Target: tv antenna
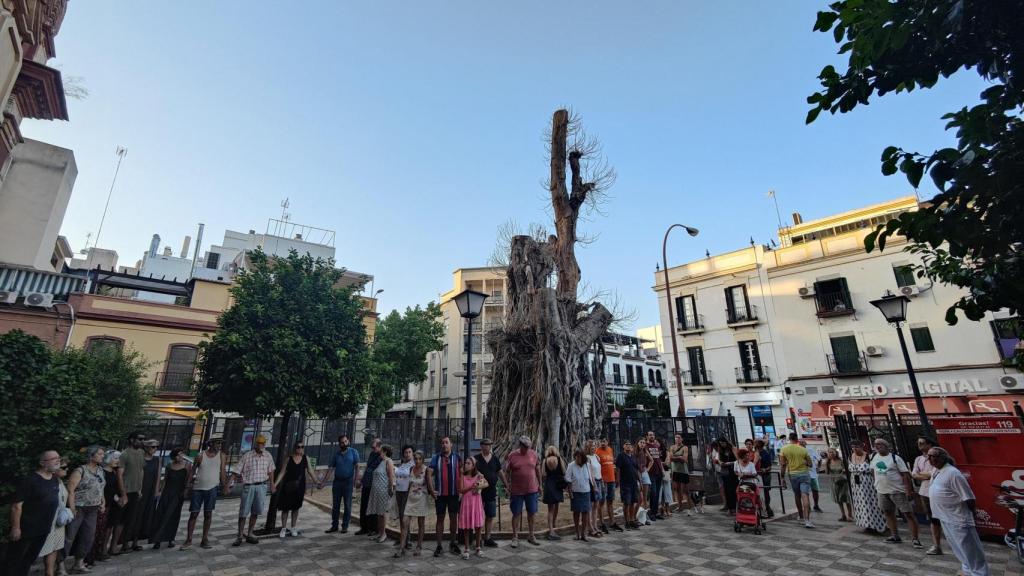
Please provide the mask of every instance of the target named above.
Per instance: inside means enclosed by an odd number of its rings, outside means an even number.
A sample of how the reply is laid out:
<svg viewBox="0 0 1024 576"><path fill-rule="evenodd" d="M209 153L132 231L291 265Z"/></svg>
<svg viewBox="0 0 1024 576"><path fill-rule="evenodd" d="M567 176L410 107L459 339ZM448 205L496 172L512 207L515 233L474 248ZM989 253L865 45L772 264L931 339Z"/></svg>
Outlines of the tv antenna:
<svg viewBox="0 0 1024 576"><path fill-rule="evenodd" d="M92 232L87 232L86 237L85 245L83 249L81 251L80 249L80 254L84 254L83 255L88 253L88 248L90 240L92 236Z"/></svg>
<svg viewBox="0 0 1024 576"><path fill-rule="evenodd" d="M118 158L115 170L109 190L105 206L94 244L94 246L98 246L99 241L106 215L109 207L109 203L112 195L122 161L127 152L127 148L117 145L115 153Z"/></svg>
<svg viewBox="0 0 1024 576"><path fill-rule="evenodd" d="M782 221L775 190L768 190L767 196L773 200L775 209L777 216L778 228L782 230L783 226Z"/></svg>
<svg viewBox="0 0 1024 576"><path fill-rule="evenodd" d="M284 223L290 221L291 213L287 212L287 211L290 206L290 202L289 198L285 198L280 205L282 209L281 219Z"/></svg>

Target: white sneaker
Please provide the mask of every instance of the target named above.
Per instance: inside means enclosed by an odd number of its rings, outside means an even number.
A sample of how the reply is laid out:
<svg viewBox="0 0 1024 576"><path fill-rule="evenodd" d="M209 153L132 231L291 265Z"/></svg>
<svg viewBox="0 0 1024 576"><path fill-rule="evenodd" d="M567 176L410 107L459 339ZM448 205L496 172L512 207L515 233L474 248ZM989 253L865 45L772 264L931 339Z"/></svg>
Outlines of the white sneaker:
<svg viewBox="0 0 1024 576"><path fill-rule="evenodd" d="M289 535L293 537L297 537L300 536L300 530L297 528L290 528L289 531Z"/></svg>
<svg viewBox="0 0 1024 576"><path fill-rule="evenodd" d="M812 529L816 528L814 524L810 521L808 521L804 523L805 527L805 528Z"/></svg>
<svg viewBox="0 0 1024 576"><path fill-rule="evenodd" d="M518 538L513 538L511 542L511 548L518 548L519 543Z"/></svg>
<svg viewBox="0 0 1024 576"><path fill-rule="evenodd" d="M684 513L685 513L685 515L689 517L693 515L692 512L692 510L688 509L686 509Z"/></svg>
<svg viewBox="0 0 1024 576"><path fill-rule="evenodd" d="M286 537L288 533L288 529L286 528L282 528L278 536L282 539Z"/></svg>

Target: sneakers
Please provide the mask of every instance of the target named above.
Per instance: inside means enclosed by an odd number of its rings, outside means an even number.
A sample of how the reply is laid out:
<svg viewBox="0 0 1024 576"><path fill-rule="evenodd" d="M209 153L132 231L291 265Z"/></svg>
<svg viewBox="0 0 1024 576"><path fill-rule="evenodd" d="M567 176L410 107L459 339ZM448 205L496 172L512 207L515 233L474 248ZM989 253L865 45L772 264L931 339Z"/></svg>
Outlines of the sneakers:
<svg viewBox="0 0 1024 576"><path fill-rule="evenodd" d="M814 529L816 528L814 524L810 521L809 520L804 523L805 528L810 529Z"/></svg>
<svg viewBox="0 0 1024 576"><path fill-rule="evenodd" d="M259 540L255 537L250 534L250 535L245 536L245 542L249 544L258 544Z"/></svg>
<svg viewBox="0 0 1024 576"><path fill-rule="evenodd" d="M462 552L461 556L463 560L468 560L470 556L468 551L464 552Z"/></svg>
<svg viewBox="0 0 1024 576"><path fill-rule="evenodd" d="M513 538L511 541L511 545L510 543L511 548L518 548L519 544L518 538Z"/></svg>
<svg viewBox="0 0 1024 576"><path fill-rule="evenodd" d="M460 555L461 551L461 550L458 544L454 542L451 542L449 546L449 550L454 554L456 555ZM468 550L467 553L468 555Z"/></svg>
<svg viewBox="0 0 1024 576"><path fill-rule="evenodd" d="M235 547L239 547L243 543L243 539L240 537L238 537L233 541L232 546Z"/></svg>
<svg viewBox="0 0 1024 576"><path fill-rule="evenodd" d="M821 513L823 513L823 510L818 506L814 506L813 509L813 511Z"/></svg>
<svg viewBox="0 0 1024 576"><path fill-rule="evenodd" d="M487 538L489 539L484 540L483 544L485 547L489 547L494 548L498 547L498 543L492 538Z"/></svg>
<svg viewBox="0 0 1024 576"><path fill-rule="evenodd" d="M329 533L328 534L337 532L339 531L338 527L334 526L326 530L325 529L325 533Z"/></svg>
<svg viewBox="0 0 1024 576"><path fill-rule="evenodd" d="M552 541L561 540L561 535L560 537L557 533L549 532L545 537L546 540Z"/></svg>
<svg viewBox="0 0 1024 576"><path fill-rule="evenodd" d="M190 549L192 546L192 542L188 541L186 541L181 545L179 549L182 551L186 551Z"/></svg>
<svg viewBox="0 0 1024 576"><path fill-rule="evenodd" d="M619 532L623 532L623 528L619 525L617 523L613 523L611 527L611 529L616 531Z"/></svg>
<svg viewBox="0 0 1024 576"><path fill-rule="evenodd" d="M693 514L692 510L690 509L685 509L684 513L687 517L691 517Z"/></svg>
<svg viewBox="0 0 1024 576"><path fill-rule="evenodd" d="M289 530L286 528L282 528L279 533L278 537L283 539L284 538L288 535L289 535Z"/></svg>
<svg viewBox="0 0 1024 576"><path fill-rule="evenodd" d="M434 553L434 557L441 557L443 554L443 550L442 546L438 545L435 549Z"/></svg>
<svg viewBox="0 0 1024 576"><path fill-rule="evenodd" d="M200 545L200 548L205 549L211 549L214 547L207 541L202 541ZM184 545L181 549L185 549Z"/></svg>
<svg viewBox="0 0 1024 576"><path fill-rule="evenodd" d="M903 542L901 538L897 536L890 536L885 539L884 540L885 543L895 544Z"/></svg>
<svg viewBox="0 0 1024 576"><path fill-rule="evenodd" d="M926 552L926 555L943 555L943 551L937 546L933 546L929 548Z"/></svg>
<svg viewBox="0 0 1024 576"><path fill-rule="evenodd" d="M912 541L912 546L916 549L923 549L923 546L920 540L916 538L915 537Z"/></svg>
<svg viewBox="0 0 1024 576"><path fill-rule="evenodd" d="M610 532L607 526L608 525L606 525L602 523L600 527L601 531L605 534L609 534Z"/></svg>
<svg viewBox="0 0 1024 576"><path fill-rule="evenodd" d="M475 555L478 557L484 557L484 554L481 548L477 548L475 552Z"/></svg>
<svg viewBox="0 0 1024 576"><path fill-rule="evenodd" d="M532 537L528 539L528 543L535 546L540 546L540 543L534 538ZM560 538L559 536L558 538L556 534L557 539L561 539Z"/></svg>

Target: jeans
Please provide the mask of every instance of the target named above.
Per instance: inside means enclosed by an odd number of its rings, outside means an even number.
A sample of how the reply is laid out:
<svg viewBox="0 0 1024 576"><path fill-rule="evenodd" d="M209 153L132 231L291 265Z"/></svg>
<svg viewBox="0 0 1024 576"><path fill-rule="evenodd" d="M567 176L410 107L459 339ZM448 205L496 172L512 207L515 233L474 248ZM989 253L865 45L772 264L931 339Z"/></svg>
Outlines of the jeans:
<svg viewBox="0 0 1024 576"><path fill-rule="evenodd" d="M344 498L344 514L341 526L343 529L347 529L350 523L353 492L353 480L350 476L349 478L335 478L332 487L332 517L331 528L338 528L341 503Z"/></svg>
<svg viewBox="0 0 1024 576"><path fill-rule="evenodd" d="M651 517L659 514L659 510L661 490L661 476L651 476L651 484L648 491L649 497L649 511Z"/></svg>

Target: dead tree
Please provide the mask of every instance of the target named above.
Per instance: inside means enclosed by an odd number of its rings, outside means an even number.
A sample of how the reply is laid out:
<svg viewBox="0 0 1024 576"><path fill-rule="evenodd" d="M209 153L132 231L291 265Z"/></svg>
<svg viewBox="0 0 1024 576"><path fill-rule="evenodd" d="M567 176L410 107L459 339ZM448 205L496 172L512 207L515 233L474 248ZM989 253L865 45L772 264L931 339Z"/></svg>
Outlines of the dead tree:
<svg viewBox="0 0 1024 576"><path fill-rule="evenodd" d="M556 233L544 240L532 235L516 235L511 240L508 259L505 316L502 327L488 332L486 340L494 359L492 387L487 409L497 447L507 454L520 434L530 436L538 447L557 445L563 454L581 445L603 418L605 410L603 378L594 379L586 354L613 323L613 314L599 302L581 303L576 292L582 275L576 259L577 225L583 208L594 209L607 186L614 180L614 172L603 163L597 141L588 138L566 109L553 114L550 138L550 193ZM584 412L584 388L588 385L603 387L592 396L601 401L593 406L590 420Z"/></svg>

